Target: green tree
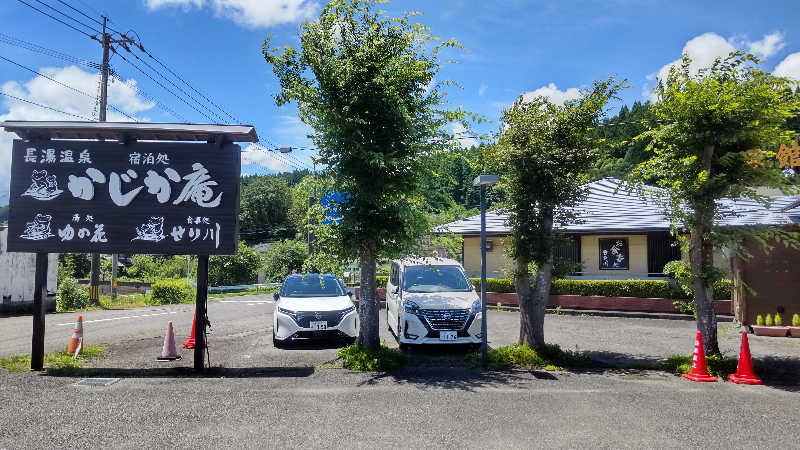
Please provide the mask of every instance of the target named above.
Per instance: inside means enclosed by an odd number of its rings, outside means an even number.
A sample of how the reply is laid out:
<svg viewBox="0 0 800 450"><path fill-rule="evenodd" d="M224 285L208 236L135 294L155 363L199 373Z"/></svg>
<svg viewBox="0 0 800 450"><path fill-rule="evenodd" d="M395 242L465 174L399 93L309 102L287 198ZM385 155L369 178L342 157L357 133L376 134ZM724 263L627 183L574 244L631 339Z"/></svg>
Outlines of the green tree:
<svg viewBox="0 0 800 450"><path fill-rule="evenodd" d="M210 286L226 286L242 284L251 284L256 282L258 270L264 265L259 254L240 240L238 243L237 252L233 255L214 255L209 258L208 277L208 282Z"/></svg>
<svg viewBox="0 0 800 450"><path fill-rule="evenodd" d="M303 264L307 257L307 248L305 242L297 240L283 240L276 243L264 253L263 257L266 280L273 282L282 282L286 276L293 270L302 270Z"/></svg>
<svg viewBox="0 0 800 450"><path fill-rule="evenodd" d="M275 100L278 105L297 100L300 118L313 128L312 140L320 151L321 162L335 178L337 191L346 194L347 200L340 205L343 221L332 229L340 261L359 257L361 277L360 322L359 346L378 348L380 340L375 278L377 258L403 254L418 246L418 238L428 227L420 180L425 156L452 141L444 129L455 120L467 125L463 111L449 111L443 108L442 82L433 83L441 67L439 53L443 48L460 46L454 40L439 42L424 25L411 21L411 13L391 19L376 9L376 0L331 0L316 21L305 22L300 31L300 48L271 49L269 39L264 42L263 55L279 80L281 89Z"/></svg>
<svg viewBox="0 0 800 450"><path fill-rule="evenodd" d="M151 283L161 279L186 278L187 263L186 256L182 256L176 255L172 256L140 254L136 254L131 257L131 266L127 268L125 272L127 277L129 278ZM192 271L196 273L196 259ZM110 263L107 270L110 272Z"/></svg>
<svg viewBox="0 0 800 450"><path fill-rule="evenodd" d="M508 211L511 230L511 254L515 261L514 281L520 307L520 343L544 349L544 314L550 291L554 265L554 248L560 237L554 229L554 224L566 222L575 218L568 208L577 204L586 194L582 187L589 179L589 174L600 156L598 148L602 142L592 131L604 114L604 108L608 101L616 96L624 83L611 79L595 82L593 88L583 91L578 99L556 104L541 96L528 101L521 97L501 116L504 126L498 144L493 153L501 178L498 188L505 193L504 208ZM529 263L536 263L535 286L530 285Z"/></svg>
<svg viewBox="0 0 800 450"><path fill-rule="evenodd" d="M789 243L795 237L778 229L754 227L724 229L714 225L719 212L718 200L725 198L749 198L764 202L765 198L757 194L756 189L761 186L787 188L788 182L776 165L775 153L780 144L789 141L792 133L785 129L787 119L797 114L800 108L797 96L792 93L790 81L759 70L757 57L738 51L717 60L710 67L695 73L690 69L690 59L685 54L680 65L673 67L665 80L661 80L656 89L658 100L653 106L653 113L658 121L655 127L641 136L649 141L651 158L638 166L632 175L639 182L654 179L668 194L666 205L676 229L681 223L685 233L684 250L688 250L698 330L702 332L706 354L719 354L716 315L712 306L714 282L720 275L713 265L714 246L732 245L737 252L744 252L735 244L747 235L762 243L774 238Z"/></svg>
<svg viewBox="0 0 800 450"><path fill-rule="evenodd" d="M253 241L258 241L260 237L278 235L293 235L293 231L287 229L289 225L287 214L289 207L289 187L285 177L269 176L248 177L241 190L240 213L240 226L243 236Z"/></svg>

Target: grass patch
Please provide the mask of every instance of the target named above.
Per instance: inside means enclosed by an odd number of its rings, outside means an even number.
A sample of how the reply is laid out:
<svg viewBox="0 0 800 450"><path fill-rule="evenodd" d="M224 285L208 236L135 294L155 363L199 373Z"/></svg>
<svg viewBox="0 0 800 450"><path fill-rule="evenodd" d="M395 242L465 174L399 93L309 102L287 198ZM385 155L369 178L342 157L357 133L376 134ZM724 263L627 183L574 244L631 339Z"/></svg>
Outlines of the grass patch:
<svg viewBox="0 0 800 450"><path fill-rule="evenodd" d="M71 355L63 351L47 353L44 356L44 365L46 370L55 369L80 368L83 362L92 358L96 358L104 356L106 352L106 348L102 346L92 345L83 348L83 351L75 358ZM10 372L25 372L30 369L31 359L31 355L16 355L4 358L0 358L0 367Z"/></svg>
<svg viewBox="0 0 800 450"><path fill-rule="evenodd" d="M706 357L707 369L712 376L725 377L736 372L737 364L737 359L733 358L725 357L721 355L710 355ZM663 364L663 369L677 374L685 374L690 372L692 361L692 355L682 354L675 354L666 359Z"/></svg>
<svg viewBox="0 0 800 450"><path fill-rule="evenodd" d="M362 371L388 371L396 368L406 363L406 357L397 350L388 348L384 342L376 349L367 349L360 347L356 344L341 348L337 352L337 356L343 360L344 367L351 370Z"/></svg>
<svg viewBox="0 0 800 450"><path fill-rule="evenodd" d="M566 367L577 367L589 365L590 360L583 353L562 350L557 344L545 344L544 348L536 350L526 345L514 344L492 349L488 352L488 369L493 370L505 370L513 368L528 369L559 370ZM465 362L469 365L475 367L481 367L481 357L480 352L474 352L466 355Z"/></svg>

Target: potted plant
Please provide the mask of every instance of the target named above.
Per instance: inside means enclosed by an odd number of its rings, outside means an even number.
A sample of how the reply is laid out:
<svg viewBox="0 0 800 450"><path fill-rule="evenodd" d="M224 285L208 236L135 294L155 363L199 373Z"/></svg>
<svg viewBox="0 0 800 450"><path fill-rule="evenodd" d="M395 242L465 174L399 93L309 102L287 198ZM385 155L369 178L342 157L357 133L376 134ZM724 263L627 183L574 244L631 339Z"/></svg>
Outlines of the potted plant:
<svg viewBox="0 0 800 450"><path fill-rule="evenodd" d="M789 332L792 337L796 338L800 338L800 314L795 313L792 317L792 320L791 325L789 328Z"/></svg>
<svg viewBox="0 0 800 450"><path fill-rule="evenodd" d="M774 319L772 315L768 313L764 318L759 314L756 318L756 325L751 326L754 333L758 336L785 337L789 332L789 327L782 326L782 318L780 313L776 313Z"/></svg>

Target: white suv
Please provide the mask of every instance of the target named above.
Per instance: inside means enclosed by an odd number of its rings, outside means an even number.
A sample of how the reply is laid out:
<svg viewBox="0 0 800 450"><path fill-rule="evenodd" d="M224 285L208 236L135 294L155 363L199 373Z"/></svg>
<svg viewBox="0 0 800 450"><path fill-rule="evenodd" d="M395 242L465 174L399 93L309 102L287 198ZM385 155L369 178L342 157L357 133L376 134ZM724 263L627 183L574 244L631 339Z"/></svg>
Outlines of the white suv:
<svg viewBox="0 0 800 450"><path fill-rule="evenodd" d="M440 343L477 344L481 343L481 303L478 295L458 262L450 259L437 258L393 260L386 288L387 321L390 329L396 337L401 348L411 344Z"/></svg>

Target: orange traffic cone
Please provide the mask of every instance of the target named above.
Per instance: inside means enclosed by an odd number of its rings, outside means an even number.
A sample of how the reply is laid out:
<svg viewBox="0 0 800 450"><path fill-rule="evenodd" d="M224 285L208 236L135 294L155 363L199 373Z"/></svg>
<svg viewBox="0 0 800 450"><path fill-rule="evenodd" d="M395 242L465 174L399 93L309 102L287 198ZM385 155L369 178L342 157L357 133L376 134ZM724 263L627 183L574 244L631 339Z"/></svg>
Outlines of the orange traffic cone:
<svg viewBox="0 0 800 450"><path fill-rule="evenodd" d="M742 339L739 358L737 366L737 372L729 376L730 381L737 384L744 384L759 385L763 384L761 379L756 376L753 369L747 334L746 332L742 332Z"/></svg>
<svg viewBox="0 0 800 450"><path fill-rule="evenodd" d="M172 321L169 320L167 330L162 348L161 356L156 359L159 361L171 361L181 359L181 357L177 352L174 334Z"/></svg>
<svg viewBox="0 0 800 450"><path fill-rule="evenodd" d="M695 382L712 382L717 381L717 378L710 375L707 370L706 361L704 353L702 335L701 331L697 331L694 351L692 361L692 367L690 373L681 375L682 377Z"/></svg>
<svg viewBox="0 0 800 450"><path fill-rule="evenodd" d="M195 310L195 314L193 319L193 323L190 336L188 339L183 342L183 347L187 349L194 349L196 345L196 320L197 314ZM205 345L208 348L208 341L206 338Z"/></svg>
<svg viewBox="0 0 800 450"><path fill-rule="evenodd" d="M76 325L69 343L67 351L70 355L76 356L82 351L83 343L83 322L82 315L79 315L77 319Z"/></svg>

